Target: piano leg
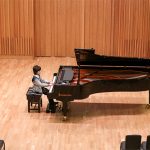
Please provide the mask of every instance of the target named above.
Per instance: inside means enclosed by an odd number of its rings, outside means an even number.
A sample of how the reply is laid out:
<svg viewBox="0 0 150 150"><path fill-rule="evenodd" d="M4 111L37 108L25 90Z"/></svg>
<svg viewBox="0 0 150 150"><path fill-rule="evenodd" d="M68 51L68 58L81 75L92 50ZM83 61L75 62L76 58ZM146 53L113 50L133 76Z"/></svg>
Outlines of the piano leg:
<svg viewBox="0 0 150 150"><path fill-rule="evenodd" d="M67 116L68 108L68 101L63 101L63 106L62 110L63 114L63 121L67 120Z"/></svg>
<svg viewBox="0 0 150 150"><path fill-rule="evenodd" d="M150 104L150 89L149 91L149 106Z"/></svg>
<svg viewBox="0 0 150 150"><path fill-rule="evenodd" d="M149 92L149 104L147 104L145 108L148 109L150 108L150 89Z"/></svg>

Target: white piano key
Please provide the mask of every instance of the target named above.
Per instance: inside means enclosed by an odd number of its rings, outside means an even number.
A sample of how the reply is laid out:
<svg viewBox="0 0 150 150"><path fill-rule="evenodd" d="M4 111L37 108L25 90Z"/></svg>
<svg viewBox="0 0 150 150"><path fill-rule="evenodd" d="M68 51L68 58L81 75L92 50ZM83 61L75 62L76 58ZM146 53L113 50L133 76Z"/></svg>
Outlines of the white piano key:
<svg viewBox="0 0 150 150"><path fill-rule="evenodd" d="M50 86L49 93L52 93L53 87L55 85L51 85L53 86ZM56 80L56 76L54 76L52 82L54 84Z"/></svg>

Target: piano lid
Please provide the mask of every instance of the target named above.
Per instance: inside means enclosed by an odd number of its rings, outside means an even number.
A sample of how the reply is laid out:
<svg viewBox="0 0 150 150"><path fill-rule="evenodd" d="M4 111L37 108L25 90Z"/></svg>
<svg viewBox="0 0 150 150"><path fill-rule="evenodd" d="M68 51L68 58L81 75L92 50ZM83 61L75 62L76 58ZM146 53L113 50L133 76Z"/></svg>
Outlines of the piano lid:
<svg viewBox="0 0 150 150"><path fill-rule="evenodd" d="M95 50L93 48L89 49L85 49L75 48L75 53L76 59L78 66L87 66L85 65L90 66L90 65L99 66L132 66L136 67L134 66L143 67L150 67L150 59L141 58L137 58L133 57L134 58L124 57L109 56L99 55L95 54Z"/></svg>

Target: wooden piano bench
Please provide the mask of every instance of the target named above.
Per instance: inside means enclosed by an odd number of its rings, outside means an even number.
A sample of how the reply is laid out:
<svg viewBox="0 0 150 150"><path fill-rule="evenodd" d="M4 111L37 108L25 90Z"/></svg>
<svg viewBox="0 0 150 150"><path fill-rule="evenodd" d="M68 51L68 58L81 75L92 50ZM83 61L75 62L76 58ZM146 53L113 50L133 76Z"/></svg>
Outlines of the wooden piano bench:
<svg viewBox="0 0 150 150"><path fill-rule="evenodd" d="M0 140L0 150L5 150L5 144L4 140Z"/></svg>
<svg viewBox="0 0 150 150"><path fill-rule="evenodd" d="M27 94L26 94L28 102L28 112L30 112L30 110L38 110L39 114L40 112L40 107L42 107L42 94L39 94L31 92L31 90L28 90Z"/></svg>

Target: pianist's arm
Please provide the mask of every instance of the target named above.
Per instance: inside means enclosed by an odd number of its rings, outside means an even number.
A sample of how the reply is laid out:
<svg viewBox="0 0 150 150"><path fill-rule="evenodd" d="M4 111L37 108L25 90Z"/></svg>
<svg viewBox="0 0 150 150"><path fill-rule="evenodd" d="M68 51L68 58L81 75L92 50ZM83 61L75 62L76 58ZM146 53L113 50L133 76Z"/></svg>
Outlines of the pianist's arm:
<svg viewBox="0 0 150 150"><path fill-rule="evenodd" d="M50 82L49 82L42 80L40 81L39 79L35 79L34 81L34 85L41 87L47 87L51 85ZM43 81L44 81L44 82L43 83Z"/></svg>

